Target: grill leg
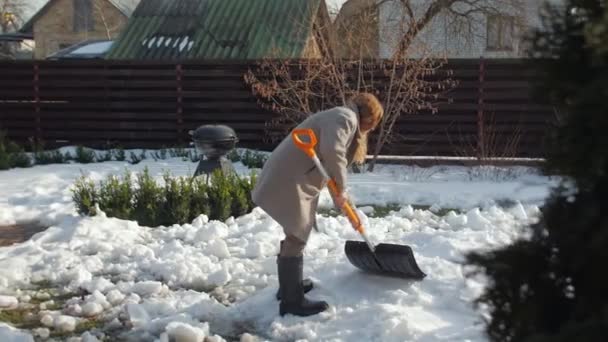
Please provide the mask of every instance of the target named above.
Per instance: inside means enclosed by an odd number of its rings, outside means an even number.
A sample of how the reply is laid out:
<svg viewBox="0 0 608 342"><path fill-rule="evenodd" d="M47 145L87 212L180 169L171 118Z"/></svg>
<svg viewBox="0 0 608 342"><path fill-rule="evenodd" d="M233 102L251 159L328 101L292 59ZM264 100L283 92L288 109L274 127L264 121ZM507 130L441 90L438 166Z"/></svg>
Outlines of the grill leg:
<svg viewBox="0 0 608 342"><path fill-rule="evenodd" d="M226 157L222 156L222 157L204 160L205 159L201 158L194 174L194 177L204 174L209 175L215 171L216 169L220 169L225 176L231 173L236 173L236 172L232 164Z"/></svg>

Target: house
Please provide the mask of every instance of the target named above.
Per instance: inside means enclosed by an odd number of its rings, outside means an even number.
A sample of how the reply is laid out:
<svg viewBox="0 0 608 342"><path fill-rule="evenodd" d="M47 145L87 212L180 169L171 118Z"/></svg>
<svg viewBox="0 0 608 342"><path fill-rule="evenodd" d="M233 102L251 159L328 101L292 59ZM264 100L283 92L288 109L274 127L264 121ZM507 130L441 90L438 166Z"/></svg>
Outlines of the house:
<svg viewBox="0 0 608 342"><path fill-rule="evenodd" d="M59 51L86 40L97 39L113 39L121 32L140 0L48 0L22 27L19 32L26 34L32 34L35 41L34 58L42 59Z"/></svg>
<svg viewBox="0 0 608 342"><path fill-rule="evenodd" d="M415 57L431 54L435 56L451 58L525 58L525 36L531 28L537 27L540 23L539 9L544 0L510 1L506 0L494 11L472 11L464 21L462 16L455 15L453 11L443 10L436 14L417 35L415 41L408 52L408 56ZM343 5L336 19L337 29L345 25L356 28L370 25L377 29L361 44L354 44L354 49L341 46L342 51L353 56L360 51L355 50L364 44L367 51L373 51L372 57L387 58L393 56L400 41L409 27L408 9L410 9L416 19L423 18L431 3L438 0L411 0L411 8L406 9L401 0L389 0L381 2L381 6L373 6L378 0L348 0ZM460 6L451 9L461 13L467 13L471 9L466 7L465 2L459 2ZM367 10L366 24L359 18L362 10ZM497 5L497 2L488 1L485 3ZM548 0L555 3L561 0ZM483 3L482 0L473 3Z"/></svg>
<svg viewBox="0 0 608 342"><path fill-rule="evenodd" d="M122 33L118 37L106 55L107 59L167 60L178 59L257 59L265 57L288 58L305 58L318 56L328 49L319 41L330 41L331 34L326 30L331 26L325 0L141 0Z"/></svg>
<svg viewBox="0 0 608 342"><path fill-rule="evenodd" d="M341 56L347 58L362 58L366 59L379 57L380 40L379 20L379 11L375 6L376 0L352 0L344 3L341 7L333 23L333 27L337 35L340 39L337 44L337 53Z"/></svg>

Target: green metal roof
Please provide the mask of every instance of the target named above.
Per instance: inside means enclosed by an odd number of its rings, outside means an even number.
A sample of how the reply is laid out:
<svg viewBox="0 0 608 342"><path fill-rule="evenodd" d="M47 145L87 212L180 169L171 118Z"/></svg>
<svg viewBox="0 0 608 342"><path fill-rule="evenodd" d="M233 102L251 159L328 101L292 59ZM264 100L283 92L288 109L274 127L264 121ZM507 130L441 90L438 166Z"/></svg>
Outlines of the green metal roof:
<svg viewBox="0 0 608 342"><path fill-rule="evenodd" d="M308 38L312 32L313 23L320 9L326 11L324 0L142 0L106 56L107 59L144 59L149 60L164 59L255 59L271 56L279 58L300 58Z"/></svg>

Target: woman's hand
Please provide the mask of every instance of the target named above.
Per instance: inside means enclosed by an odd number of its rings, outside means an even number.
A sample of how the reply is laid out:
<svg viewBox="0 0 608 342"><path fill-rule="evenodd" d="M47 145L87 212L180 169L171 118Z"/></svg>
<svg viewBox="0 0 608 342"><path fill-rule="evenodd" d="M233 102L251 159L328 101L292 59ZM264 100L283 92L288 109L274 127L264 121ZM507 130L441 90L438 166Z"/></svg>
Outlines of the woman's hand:
<svg viewBox="0 0 608 342"><path fill-rule="evenodd" d="M347 201L347 197L345 193L343 192L342 192L333 198L334 202L334 204L336 207L341 209Z"/></svg>

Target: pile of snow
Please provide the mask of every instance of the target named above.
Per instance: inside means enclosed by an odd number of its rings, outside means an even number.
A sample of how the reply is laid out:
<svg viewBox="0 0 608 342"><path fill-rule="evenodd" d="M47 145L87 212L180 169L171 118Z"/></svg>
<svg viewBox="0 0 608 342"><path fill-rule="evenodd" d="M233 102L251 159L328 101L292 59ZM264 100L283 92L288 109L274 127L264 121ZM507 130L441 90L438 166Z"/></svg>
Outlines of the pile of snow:
<svg viewBox="0 0 608 342"><path fill-rule="evenodd" d="M0 172L0 221L7 222L31 218L52 224L50 228L22 244L0 248L0 307L14 307L22 297L19 289L27 288L32 282L49 281L56 286L74 292L86 290L87 296L68 299L62 310L41 310L41 327L34 332L39 336L48 335L50 329L72 332L79 321L93 317L106 321L106 328L123 328L127 335L149 341L201 341L206 337L215 342L239 336L244 340L292 341L296 340L369 341L485 341L481 314L470 304L483 290L486 280L466 277L462 261L465 253L504 245L522 235L523 227L538 220L539 208L553 181L529 173L517 179L495 184L468 181L460 168L445 168L424 180L408 180L403 167L385 165L377 173L352 175L349 190L356 203L374 204L401 203L401 208L382 218L368 217L372 209L364 208L360 213L373 241L408 245L412 247L419 265L428 276L422 282L364 274L349 263L343 251L345 241L361 239L344 217L317 216L319 231L312 234L305 252L305 276L313 278L315 286L308 296L327 301L331 306L328 311L311 317L279 316L275 294L277 289L276 256L283 234L280 226L259 208L244 216L224 222L210 221L204 214L188 224L150 229L133 222L99 215L95 217L77 217L68 187L82 172L97 180L110 173L121 173L127 165L131 171L141 171L146 165L160 181L164 168L178 175L190 175L197 164L175 159L131 165L115 162L86 165L54 165ZM28 334L2 324L0 331L1 341L32 341ZM515 204L506 208L495 205L497 200L509 199ZM411 204L436 204L429 210L415 209ZM96 341L94 334L82 334L82 341ZM461 209L440 216L440 208ZM238 172L249 173L239 163Z"/></svg>
<svg viewBox="0 0 608 342"><path fill-rule="evenodd" d="M0 295L0 309L7 309L14 308L18 306L18 301L16 297L12 296L8 296Z"/></svg>
<svg viewBox="0 0 608 342"><path fill-rule="evenodd" d="M276 255L282 234L279 226L259 208L229 224L200 218L205 223L198 227L189 224L151 229L130 222L102 216L65 219L22 245L0 249L0 291L8 296L35 280L46 280L70 290L86 289L91 293L83 299L76 297L67 302L64 312L49 312L40 320L45 327L72 332L79 319L95 316L102 317L109 322L125 318L134 334L163 341L181 336L186 341L200 341L200 337L215 334L222 336L237 336L246 332L267 339L282 341L298 339L319 340L484 340L478 313L470 304L483 287L483 280L466 279L461 263L464 252L506 244L520 234L522 226L534 221L538 211L537 206L522 206L507 210L496 207L440 217L431 212L407 207L384 218L364 217L371 238L377 242L408 244L414 249L419 265L429 276L418 282L366 274L355 269L347 260L343 252L344 240L359 238L343 217L318 217L320 233L313 233L305 253L305 274L313 278L316 287L309 296L328 301L332 306L329 311L307 318L278 315L278 303L273 296L277 288ZM209 231L220 227L225 237L200 240L195 238L200 231ZM14 303L13 297L3 297L3 303Z"/></svg>

